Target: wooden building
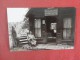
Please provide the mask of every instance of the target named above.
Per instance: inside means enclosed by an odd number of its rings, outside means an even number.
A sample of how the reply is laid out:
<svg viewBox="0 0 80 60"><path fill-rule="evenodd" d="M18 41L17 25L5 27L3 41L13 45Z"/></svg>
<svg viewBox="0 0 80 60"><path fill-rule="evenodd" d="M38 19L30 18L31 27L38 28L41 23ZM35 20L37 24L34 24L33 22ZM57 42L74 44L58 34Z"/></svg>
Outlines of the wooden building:
<svg viewBox="0 0 80 60"><path fill-rule="evenodd" d="M27 18L29 18L29 30L33 33L36 38L39 44L40 43L51 43L49 42L54 43L60 44L61 43L74 44L74 39L75 25L75 15L76 9L73 7L68 7L64 8L31 8L26 15Z"/></svg>

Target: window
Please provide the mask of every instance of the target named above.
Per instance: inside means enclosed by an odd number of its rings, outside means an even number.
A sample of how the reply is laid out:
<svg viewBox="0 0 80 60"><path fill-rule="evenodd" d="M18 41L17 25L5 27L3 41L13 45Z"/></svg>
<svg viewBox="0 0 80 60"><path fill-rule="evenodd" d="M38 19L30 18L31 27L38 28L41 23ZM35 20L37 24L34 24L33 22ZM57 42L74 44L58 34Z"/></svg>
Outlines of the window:
<svg viewBox="0 0 80 60"><path fill-rule="evenodd" d="M35 37L41 37L41 19L35 19Z"/></svg>
<svg viewBox="0 0 80 60"><path fill-rule="evenodd" d="M72 26L71 25L71 18L66 18L64 19L63 20L63 39L67 40L65 39L71 39L71 30Z"/></svg>

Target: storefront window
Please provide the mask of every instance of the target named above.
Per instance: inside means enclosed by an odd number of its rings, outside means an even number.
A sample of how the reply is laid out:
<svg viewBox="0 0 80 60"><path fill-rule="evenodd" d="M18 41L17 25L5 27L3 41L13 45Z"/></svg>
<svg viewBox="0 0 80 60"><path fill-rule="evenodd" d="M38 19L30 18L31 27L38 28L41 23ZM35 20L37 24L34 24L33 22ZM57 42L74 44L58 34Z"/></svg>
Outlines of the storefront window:
<svg viewBox="0 0 80 60"><path fill-rule="evenodd" d="M63 39L71 39L71 18L66 18L64 19L63 20Z"/></svg>
<svg viewBox="0 0 80 60"><path fill-rule="evenodd" d="M41 19L35 19L35 36L37 37L41 37Z"/></svg>

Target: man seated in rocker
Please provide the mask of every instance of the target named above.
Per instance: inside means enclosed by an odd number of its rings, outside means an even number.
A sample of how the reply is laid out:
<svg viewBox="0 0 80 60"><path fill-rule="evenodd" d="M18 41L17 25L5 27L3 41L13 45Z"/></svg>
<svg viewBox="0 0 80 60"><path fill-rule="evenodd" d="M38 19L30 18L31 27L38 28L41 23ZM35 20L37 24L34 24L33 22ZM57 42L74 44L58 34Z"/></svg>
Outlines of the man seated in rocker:
<svg viewBox="0 0 80 60"><path fill-rule="evenodd" d="M33 32L29 32L27 36L28 42L29 40L29 45L34 46L36 46L36 41L34 35L31 33Z"/></svg>

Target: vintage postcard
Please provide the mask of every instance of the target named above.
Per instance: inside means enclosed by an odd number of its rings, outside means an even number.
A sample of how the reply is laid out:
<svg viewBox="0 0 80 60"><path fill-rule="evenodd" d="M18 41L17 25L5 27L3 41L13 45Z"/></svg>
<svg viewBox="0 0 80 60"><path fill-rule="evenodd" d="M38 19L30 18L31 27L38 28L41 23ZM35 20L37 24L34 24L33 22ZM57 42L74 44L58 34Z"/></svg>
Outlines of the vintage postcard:
<svg viewBox="0 0 80 60"><path fill-rule="evenodd" d="M54 50L69 49L74 49L74 40L75 34L74 36L75 32L75 17L76 9L73 7L55 7L53 8L7 8L8 28L9 38L9 42L10 50L13 51L20 51L35 50Z"/></svg>

